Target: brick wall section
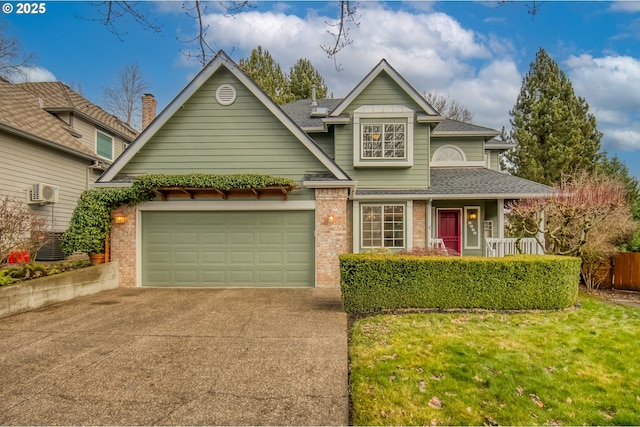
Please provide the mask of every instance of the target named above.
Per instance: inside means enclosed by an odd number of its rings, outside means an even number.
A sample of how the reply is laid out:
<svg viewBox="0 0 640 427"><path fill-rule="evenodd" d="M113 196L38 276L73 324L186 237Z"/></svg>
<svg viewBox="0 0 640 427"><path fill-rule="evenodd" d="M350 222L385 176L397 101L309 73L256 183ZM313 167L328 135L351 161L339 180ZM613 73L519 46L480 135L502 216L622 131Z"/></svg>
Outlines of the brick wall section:
<svg viewBox="0 0 640 427"><path fill-rule="evenodd" d="M120 206L116 211L124 214L127 221L123 224L113 224L111 230L111 261L118 261L119 271L119 287L137 287L136 279L137 273L136 268L137 264L136 261L137 257L136 248L136 206Z"/></svg>
<svg viewBox="0 0 640 427"><path fill-rule="evenodd" d="M340 288L339 255L350 252L351 247L349 229L350 216L347 209L348 189L315 189L316 207L315 233L316 249L316 287L321 288ZM335 221L331 224L328 219L330 212L334 215Z"/></svg>
<svg viewBox="0 0 640 427"><path fill-rule="evenodd" d="M427 201L414 201L413 206L413 248L423 248L427 246L426 237L426 215Z"/></svg>

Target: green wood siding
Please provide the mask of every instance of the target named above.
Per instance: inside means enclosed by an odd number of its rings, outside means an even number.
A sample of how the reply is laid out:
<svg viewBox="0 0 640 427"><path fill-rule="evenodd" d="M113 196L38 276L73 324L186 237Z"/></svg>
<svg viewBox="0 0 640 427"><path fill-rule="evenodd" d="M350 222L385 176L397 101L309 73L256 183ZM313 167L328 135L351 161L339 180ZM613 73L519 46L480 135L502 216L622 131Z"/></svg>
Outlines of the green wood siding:
<svg viewBox="0 0 640 427"><path fill-rule="evenodd" d="M453 137L449 138L441 137L431 137L431 158L437 149L445 145L454 145L460 148L465 154L467 161L484 161L484 151L482 138L475 138Z"/></svg>
<svg viewBox="0 0 640 427"><path fill-rule="evenodd" d="M359 107L363 105L404 105L414 110L420 110L419 106L390 76L383 72L378 75L352 102L347 111L351 112Z"/></svg>
<svg viewBox="0 0 640 427"><path fill-rule="evenodd" d="M490 169L497 171L501 170L500 169L500 164L499 166L500 158L499 153L501 153L497 150L487 150L489 154L490 158Z"/></svg>
<svg viewBox="0 0 640 427"><path fill-rule="evenodd" d="M328 133L310 133L309 135L322 149L331 159L335 158L334 139L334 133L332 128Z"/></svg>
<svg viewBox="0 0 640 427"><path fill-rule="evenodd" d="M215 74L186 102L127 164L121 172L129 174L163 173L168 174L203 173L227 174L248 173L260 173L291 178L301 184L305 171L327 171L323 164L260 102L228 70L222 69ZM237 100L229 106L222 106L215 100L215 92L219 85L227 83L237 90ZM293 192L291 197L302 196L312 199L313 193L309 191Z"/></svg>
<svg viewBox="0 0 640 427"><path fill-rule="evenodd" d="M309 287L314 285L314 211L272 211L264 212L142 212L142 286L196 287L270 287Z"/></svg>
<svg viewBox="0 0 640 427"><path fill-rule="evenodd" d="M353 122L347 125L336 125L335 130L335 159L339 166L353 179L359 181L358 188L379 188L412 189L427 188L429 184L429 144L430 130L428 124L418 124L414 115L413 132L414 136L413 147L413 167L362 167L354 168L353 150L354 138ZM353 111L364 105L403 105L418 112L420 108L403 89L399 86L384 72L377 77L354 100L346 110L353 119ZM383 119L373 121L385 121Z"/></svg>

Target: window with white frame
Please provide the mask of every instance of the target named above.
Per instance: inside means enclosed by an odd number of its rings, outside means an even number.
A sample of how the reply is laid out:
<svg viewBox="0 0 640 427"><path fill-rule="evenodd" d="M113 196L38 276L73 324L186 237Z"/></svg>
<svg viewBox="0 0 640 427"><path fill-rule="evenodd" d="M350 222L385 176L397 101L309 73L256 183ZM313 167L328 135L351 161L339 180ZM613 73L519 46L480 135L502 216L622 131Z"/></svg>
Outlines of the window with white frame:
<svg viewBox="0 0 640 427"><path fill-rule="evenodd" d="M413 110L403 105L363 105L353 111L353 167L413 167L414 123L415 119Z"/></svg>
<svg viewBox="0 0 640 427"><path fill-rule="evenodd" d="M361 133L362 139L362 151L361 155L363 159L402 159L406 158L406 125L403 123L377 123L375 124L363 124Z"/></svg>
<svg viewBox="0 0 640 427"><path fill-rule="evenodd" d="M400 204L380 204L372 205L368 204L361 206L361 232L362 240L361 244L362 248L405 248L405 206Z"/></svg>
<svg viewBox="0 0 640 427"><path fill-rule="evenodd" d="M99 156L109 160L113 160L113 138L107 135L97 131L96 140L96 154Z"/></svg>

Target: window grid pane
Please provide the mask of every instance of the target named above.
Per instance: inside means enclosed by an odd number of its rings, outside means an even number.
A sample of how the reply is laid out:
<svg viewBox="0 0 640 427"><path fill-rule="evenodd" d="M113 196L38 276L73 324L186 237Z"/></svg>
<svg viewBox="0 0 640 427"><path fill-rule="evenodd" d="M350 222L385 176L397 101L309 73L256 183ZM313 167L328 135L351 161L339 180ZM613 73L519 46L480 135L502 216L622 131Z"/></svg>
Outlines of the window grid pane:
<svg viewBox="0 0 640 427"><path fill-rule="evenodd" d="M382 245L381 231L382 225L382 206L364 206L362 210L362 246L367 248L376 247L381 247Z"/></svg>
<svg viewBox="0 0 640 427"><path fill-rule="evenodd" d="M370 124L362 125L362 158L405 158L406 134L405 124L399 123L391 124Z"/></svg>
<svg viewBox="0 0 640 427"><path fill-rule="evenodd" d="M370 205L362 207L362 248L377 248L381 247L390 248L404 248L404 205Z"/></svg>

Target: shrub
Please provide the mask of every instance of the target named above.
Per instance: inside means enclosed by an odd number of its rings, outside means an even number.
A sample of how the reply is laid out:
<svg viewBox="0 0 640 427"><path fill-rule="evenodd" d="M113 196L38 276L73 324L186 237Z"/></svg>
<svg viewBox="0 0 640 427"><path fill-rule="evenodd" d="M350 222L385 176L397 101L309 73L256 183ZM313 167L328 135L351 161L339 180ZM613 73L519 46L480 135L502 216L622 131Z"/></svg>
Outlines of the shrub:
<svg viewBox="0 0 640 427"><path fill-rule="evenodd" d="M422 247L418 248L414 248L410 250L404 250L399 252L400 255L430 256L459 256L459 253L457 251L450 249L438 247L428 248L430 247Z"/></svg>
<svg viewBox="0 0 640 427"><path fill-rule="evenodd" d="M12 252L27 252L32 260L40 248L46 244L48 240L48 224L47 219L30 209L26 203L20 200L3 195L0 195L0 265L9 257Z"/></svg>
<svg viewBox="0 0 640 427"><path fill-rule="evenodd" d="M402 255L382 255L350 254L340 256L341 289L345 310L350 313L374 312L384 310L434 308L442 309L461 308L471 308L515 310L526 309L560 309L576 304L580 272L580 259L572 257L531 255L521 255L502 258L452 257L422 257Z"/></svg>

